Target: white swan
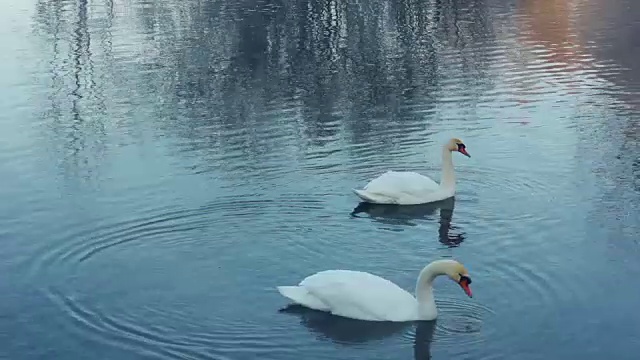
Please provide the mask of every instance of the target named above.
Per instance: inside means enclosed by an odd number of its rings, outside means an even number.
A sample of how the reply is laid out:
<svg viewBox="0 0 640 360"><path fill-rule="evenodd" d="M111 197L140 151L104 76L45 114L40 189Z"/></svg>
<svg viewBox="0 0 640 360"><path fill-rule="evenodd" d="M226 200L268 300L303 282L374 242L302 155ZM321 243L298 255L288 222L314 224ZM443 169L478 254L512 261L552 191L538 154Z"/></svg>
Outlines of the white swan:
<svg viewBox="0 0 640 360"><path fill-rule="evenodd" d="M428 177L414 172L403 172L389 171L370 181L362 190L352 189L356 195L366 202L372 203L383 204L413 205L434 202L446 199L454 196L456 182L452 158L452 152L457 151L470 158L465 145L459 138L452 138L442 147L442 170L441 183L439 184Z"/></svg>
<svg viewBox="0 0 640 360"><path fill-rule="evenodd" d="M370 321L387 321L398 322L428 320L434 320L437 316L437 310L432 291L432 284L435 278L440 275L446 275L461 286L468 296L472 297L470 286L471 280L465 267L460 263L454 260L436 260L427 265L420 273L416 284L415 297L395 284L383 278L364 272L345 270L333 270L321 271L302 280L298 286L277 286L278 291L284 296L298 304L313 309L328 312L340 316L354 319Z"/></svg>

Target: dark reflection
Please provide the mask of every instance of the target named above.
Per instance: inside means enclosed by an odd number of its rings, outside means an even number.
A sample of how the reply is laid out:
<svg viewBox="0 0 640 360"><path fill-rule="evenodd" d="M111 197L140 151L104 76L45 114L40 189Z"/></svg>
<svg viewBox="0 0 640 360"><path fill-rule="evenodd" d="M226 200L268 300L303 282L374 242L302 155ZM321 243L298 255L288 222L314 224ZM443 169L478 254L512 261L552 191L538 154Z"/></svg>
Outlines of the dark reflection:
<svg viewBox="0 0 640 360"><path fill-rule="evenodd" d="M303 325L313 333L342 345L354 345L379 340L403 333L415 324L416 328L414 343L414 359L419 360L430 359L430 348L435 329L436 321L404 322L400 323L392 322L381 322L363 321L336 316L329 313L309 309L295 304L291 304L280 310L280 312L299 316Z"/></svg>
<svg viewBox="0 0 640 360"><path fill-rule="evenodd" d="M106 107L103 91L104 82L96 81L92 48L92 35L89 10L89 2L85 0L75 1L40 1L37 6L38 31L49 37L51 49L49 91L50 107L41 114L45 121L46 131L55 153L59 155L59 162L64 174L70 179L90 179L98 167L104 152L106 129L104 122Z"/></svg>
<svg viewBox="0 0 640 360"><path fill-rule="evenodd" d="M425 321L417 322L416 326L414 342L414 360L424 360L431 359L431 354L430 352L437 321Z"/></svg>
<svg viewBox="0 0 640 360"><path fill-rule="evenodd" d="M152 126L173 139L178 149L198 158L196 171L222 170L229 173L232 169L263 177L257 170L285 165L268 163L284 152L292 153L292 141L302 153L315 146L325 146L341 138L351 143L368 145L348 148L357 156L366 151L389 153L416 130L427 130L433 120L432 115L442 97L443 83L455 78L467 99L464 106L472 108L479 95L493 87L489 71L492 60L489 47L478 45L496 41L490 12L484 0L411 2L374 0L369 2L293 0L289 1L189 2L171 0L160 2L132 1L125 15L138 17L139 22L120 32L112 31L115 4L111 0L89 5L86 0L39 0L36 18L37 28L51 40L51 105L45 116L47 125L53 128L55 147L66 149L61 156L66 170L90 172L102 152L107 131L118 126L105 126L109 118L126 124L138 110L155 122ZM123 34L136 34L130 40Z"/></svg>
<svg viewBox="0 0 640 360"><path fill-rule="evenodd" d="M303 325L313 332L340 344L358 344L378 340L389 337L402 332L410 327L413 323L407 322L400 323L394 322L382 322L362 321L333 315L329 313L310 309L296 304L292 304L280 310L280 312L299 316Z"/></svg>
<svg viewBox="0 0 640 360"><path fill-rule="evenodd" d="M417 226L415 220L429 220L439 208L439 226L438 230L439 240L442 244L452 247L458 246L465 240L465 233L455 231L459 228L451 223L455 206L455 197L432 203L416 205L390 205L374 204L363 202L359 203L352 211L350 215L356 217L361 213L367 213L374 221L389 225L394 225Z"/></svg>
<svg viewBox="0 0 640 360"><path fill-rule="evenodd" d="M245 169L260 165L268 155L282 152L283 137L303 135L302 140L312 146L323 146L335 140L341 131L352 143L370 143L381 151L389 151L412 132L405 130L408 124L421 123L424 128L429 126L428 114L435 109L442 80L448 80L450 71L463 71L465 76L458 79L469 89L469 107L481 92L492 86L488 73L490 56L478 45L495 39L485 1L432 1L428 2L384 1L380 0L358 3L341 0L325 1L296 0L263 2L243 1L236 3L204 2L194 6L179 1L154 5L155 11L139 11L144 25L161 50L156 61L163 64L147 77L175 115L162 124L166 130L185 139L182 149L216 160L223 153L234 153L241 147L246 160ZM165 15L179 8L190 15L179 21ZM285 117L295 130L273 125ZM452 55L461 67L451 64ZM177 26L180 30L166 35Z"/></svg>
<svg viewBox="0 0 640 360"><path fill-rule="evenodd" d="M635 190L640 193L640 159L637 159L633 161L632 165L633 181Z"/></svg>

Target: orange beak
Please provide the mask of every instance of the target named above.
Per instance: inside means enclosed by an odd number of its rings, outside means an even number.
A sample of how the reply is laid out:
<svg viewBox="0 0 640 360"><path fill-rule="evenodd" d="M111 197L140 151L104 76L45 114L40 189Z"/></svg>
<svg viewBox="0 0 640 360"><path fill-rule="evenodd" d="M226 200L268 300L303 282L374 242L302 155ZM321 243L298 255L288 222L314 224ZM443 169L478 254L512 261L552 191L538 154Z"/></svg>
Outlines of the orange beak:
<svg viewBox="0 0 640 360"><path fill-rule="evenodd" d="M469 285L471 284L471 279L467 276L461 276L461 278L459 282L458 282L461 287L470 298L472 297L472 292Z"/></svg>
<svg viewBox="0 0 640 360"><path fill-rule="evenodd" d="M464 155L470 158L470 156L466 150L466 148L464 147L459 147L458 151Z"/></svg>

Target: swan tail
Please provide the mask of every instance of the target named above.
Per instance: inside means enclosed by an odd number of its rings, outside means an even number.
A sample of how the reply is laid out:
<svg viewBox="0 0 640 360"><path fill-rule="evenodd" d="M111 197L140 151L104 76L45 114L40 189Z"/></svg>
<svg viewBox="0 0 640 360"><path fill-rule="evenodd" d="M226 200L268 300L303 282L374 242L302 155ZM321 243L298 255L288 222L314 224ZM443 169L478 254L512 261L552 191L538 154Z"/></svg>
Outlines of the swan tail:
<svg viewBox="0 0 640 360"><path fill-rule="evenodd" d="M396 202L392 199L386 196L378 194L367 192L366 190L362 190L352 189L353 192L361 199L366 202L380 204L395 204Z"/></svg>
<svg viewBox="0 0 640 360"><path fill-rule="evenodd" d="M281 295L293 301L294 303L305 306L312 309L324 311L330 311L329 307L319 299L314 296L310 293L303 287L299 286L278 286L277 289Z"/></svg>

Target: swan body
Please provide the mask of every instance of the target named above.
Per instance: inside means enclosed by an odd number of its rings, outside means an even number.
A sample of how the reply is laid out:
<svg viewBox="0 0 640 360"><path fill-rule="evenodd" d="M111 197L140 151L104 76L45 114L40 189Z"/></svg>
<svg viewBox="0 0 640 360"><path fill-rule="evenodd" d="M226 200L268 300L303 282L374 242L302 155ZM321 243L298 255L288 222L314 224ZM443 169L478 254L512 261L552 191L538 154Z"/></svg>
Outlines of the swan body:
<svg viewBox="0 0 640 360"><path fill-rule="evenodd" d="M456 151L470 157L463 142L459 139L453 138L442 147L442 175L440 184L428 177L415 172L403 171L388 171L372 180L361 190L353 189L354 193L364 201L372 203L382 204L415 205L439 201L455 196L455 176L452 158L452 152Z"/></svg>
<svg viewBox="0 0 640 360"><path fill-rule="evenodd" d="M277 286L278 291L285 297L297 304L316 310L328 312L343 317L368 321L385 321L400 322L424 320L434 320L437 316L437 310L432 291L432 282L438 275L446 275L453 280L459 283L466 293L471 296L469 285L471 281L464 266L455 260L436 260L428 265L421 271L416 284L416 297L390 281L370 273L348 270L330 270L322 271L305 278L296 286Z"/></svg>
<svg viewBox="0 0 640 360"><path fill-rule="evenodd" d="M378 177L372 180L361 190L354 189L353 191L363 200L367 202L379 204L399 204L412 205L438 201L453 196L453 192L449 191L440 191L440 185L430 178L415 172L411 172L387 171Z"/></svg>

